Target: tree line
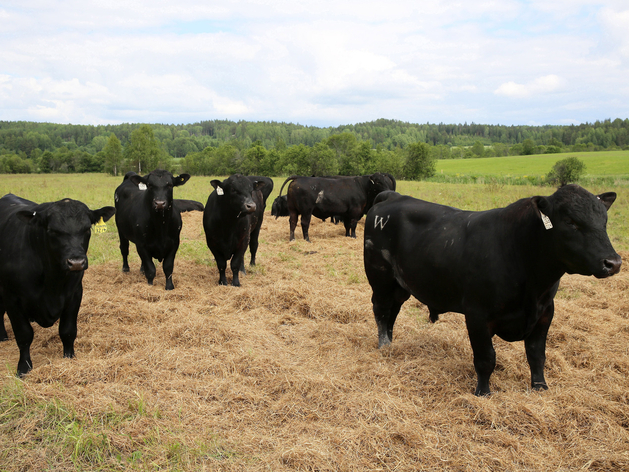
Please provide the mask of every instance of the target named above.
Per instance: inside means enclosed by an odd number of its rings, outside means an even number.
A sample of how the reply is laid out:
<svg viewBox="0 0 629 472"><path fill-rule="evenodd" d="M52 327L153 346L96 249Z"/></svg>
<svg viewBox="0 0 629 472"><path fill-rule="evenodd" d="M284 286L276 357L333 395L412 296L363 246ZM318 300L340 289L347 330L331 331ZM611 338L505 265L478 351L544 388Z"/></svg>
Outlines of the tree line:
<svg viewBox="0 0 629 472"><path fill-rule="evenodd" d="M116 175L127 170L144 171L157 167L172 168L179 166L182 170L199 175L225 175L236 172L265 174L270 176L295 174L320 175L354 175L377 170L390 173L399 178L415 179L428 176L435 159L464 158L623 149L629 148L629 119L608 120L569 126L514 126L467 124L418 124L381 119L372 122L325 128L278 122L254 122L221 120L205 121L187 125L139 124L102 125L98 126L27 122L0 122L0 173L40 172L108 172ZM419 150L425 163L419 173L411 162Z"/></svg>

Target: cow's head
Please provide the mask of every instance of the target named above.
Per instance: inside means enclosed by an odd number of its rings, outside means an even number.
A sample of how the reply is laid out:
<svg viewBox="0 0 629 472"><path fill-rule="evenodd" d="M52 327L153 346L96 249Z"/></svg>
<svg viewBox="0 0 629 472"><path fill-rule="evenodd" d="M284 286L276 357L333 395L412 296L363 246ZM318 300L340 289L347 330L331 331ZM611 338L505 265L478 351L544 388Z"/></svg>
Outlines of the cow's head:
<svg viewBox="0 0 629 472"><path fill-rule="evenodd" d="M144 176L133 174L128 177L139 189L147 192L147 197L151 202L152 210L163 212L172 208L173 200L173 187L183 185L190 179L190 175L185 173L178 176L174 176L168 171L157 169Z"/></svg>
<svg viewBox="0 0 629 472"><path fill-rule="evenodd" d="M370 209L376 196L381 192L387 190L391 190L391 183L390 179L381 173L375 173L368 176L369 180L367 195L367 202L365 210L366 211Z"/></svg>
<svg viewBox="0 0 629 472"><path fill-rule="evenodd" d="M287 199L287 195L279 196L274 200L272 206L271 215L276 217L276 219L281 216L289 216L288 206Z"/></svg>
<svg viewBox="0 0 629 472"><path fill-rule="evenodd" d="M619 273L622 260L613 248L606 231L607 212L616 198L616 193L609 192L596 196L577 185L568 185L558 189L554 194L548 197L533 197L532 201L536 208L540 219L540 226L550 238L554 253L567 272L604 278Z"/></svg>
<svg viewBox="0 0 629 472"><path fill-rule="evenodd" d="M230 214L236 217L244 216L255 211L257 206L252 197L253 190L259 190L264 186L264 182L258 181L252 183L247 177L239 174L234 174L223 181L215 180L211 180L211 185L214 187L219 205Z"/></svg>
<svg viewBox="0 0 629 472"><path fill-rule="evenodd" d="M115 208L110 206L104 207L97 210L91 210L82 202L69 199L65 199L57 202L46 203L39 205L32 211L21 211L16 214L21 219L39 230L37 240L41 246L37 249L44 249L46 259L53 265L63 270L72 271L82 271L88 269L87 251L91 234L91 226L101 220L108 221L115 214Z"/></svg>

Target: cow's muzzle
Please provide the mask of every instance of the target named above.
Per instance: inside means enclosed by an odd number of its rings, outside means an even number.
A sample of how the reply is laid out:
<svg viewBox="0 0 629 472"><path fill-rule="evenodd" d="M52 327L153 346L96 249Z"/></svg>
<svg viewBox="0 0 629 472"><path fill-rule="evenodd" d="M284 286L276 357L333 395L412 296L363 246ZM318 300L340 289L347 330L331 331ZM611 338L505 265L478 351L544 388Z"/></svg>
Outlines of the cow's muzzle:
<svg viewBox="0 0 629 472"><path fill-rule="evenodd" d="M255 202L247 202L249 203L245 203L244 208L245 209L244 212L247 213L251 213L255 211L257 207Z"/></svg>
<svg viewBox="0 0 629 472"><path fill-rule="evenodd" d="M620 270L622 263L622 258L617 254L609 258L603 260L603 277L608 277L617 274Z"/></svg>
<svg viewBox="0 0 629 472"><path fill-rule="evenodd" d="M87 258L85 257L80 257L76 258L68 258L66 261L68 270L71 271L82 271L87 269L88 263Z"/></svg>
<svg viewBox="0 0 629 472"><path fill-rule="evenodd" d="M154 210L159 211L164 211L167 207L167 201L163 200L154 200L153 202L153 206Z"/></svg>

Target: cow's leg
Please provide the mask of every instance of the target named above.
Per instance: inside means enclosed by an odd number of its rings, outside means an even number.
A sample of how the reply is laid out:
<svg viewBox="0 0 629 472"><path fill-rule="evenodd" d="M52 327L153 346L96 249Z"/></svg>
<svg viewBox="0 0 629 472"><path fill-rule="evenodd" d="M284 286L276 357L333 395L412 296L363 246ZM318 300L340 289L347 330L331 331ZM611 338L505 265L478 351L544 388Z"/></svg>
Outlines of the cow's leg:
<svg viewBox="0 0 629 472"><path fill-rule="evenodd" d="M3 341L8 340L8 335L4 325L4 315L5 311L4 304L1 297L0 298L0 318L1 316L0 325L0 341Z"/></svg>
<svg viewBox="0 0 629 472"><path fill-rule="evenodd" d="M364 257L365 271L373 292L371 299L376 323L378 328L378 348L391 344L393 327L402 305L410 297L410 293L399 285L395 278L390 262L385 259L381 250L377 249L369 238L365 243Z"/></svg>
<svg viewBox="0 0 629 472"><path fill-rule="evenodd" d="M361 215L352 215L346 216L343 220L344 226L346 230L346 237L356 238L356 228L358 220L363 216Z"/></svg>
<svg viewBox="0 0 629 472"><path fill-rule="evenodd" d="M358 219L352 219L351 222L350 228L351 232L350 237L352 238L356 238L356 230Z"/></svg>
<svg viewBox="0 0 629 472"><path fill-rule="evenodd" d="M232 285L236 287L240 287L239 277L239 273L240 269L244 267L244 254L235 253L230 261L230 265L233 275Z"/></svg>
<svg viewBox="0 0 629 472"><path fill-rule="evenodd" d="M492 338L488 325L485 321L476 322L470 319L470 317L466 316L466 323L474 357L474 365L477 376L477 384L475 392L476 396L490 395L489 379L495 368L496 360L495 351L493 347Z"/></svg>
<svg viewBox="0 0 629 472"><path fill-rule="evenodd" d="M309 227L311 220L312 213L308 213L302 213L301 218L301 224L304 240L310 242L309 236L308 231L309 233Z"/></svg>
<svg viewBox="0 0 629 472"><path fill-rule="evenodd" d="M130 269L128 264L129 244L129 240L123 237L119 231L119 235L120 245L119 245L123 261L123 265L122 270L124 272L129 272Z"/></svg>
<svg viewBox="0 0 629 472"><path fill-rule="evenodd" d="M382 261L374 263L373 258L365 257L369 261L366 265L368 279L373 291L372 298L373 310L375 319L378 329L378 347L381 348L392 343L392 334L395 321L402 305L410 297L410 293L404 289L395 281L392 271L386 269L386 262Z"/></svg>
<svg viewBox="0 0 629 472"><path fill-rule="evenodd" d="M374 314L378 328L378 336L379 348L391 344L393 339L393 327L402 305L410 297L410 293L396 283L386 292L379 291L377 296L375 290L372 299Z"/></svg>
<svg viewBox="0 0 629 472"><path fill-rule="evenodd" d="M10 312L9 317L17 345L20 353L17 369L17 375L21 377L29 372L32 368L32 363L30 355L30 347L33 341L34 333L31 325L26 315L20 312Z"/></svg>
<svg viewBox="0 0 629 472"><path fill-rule="evenodd" d="M145 270L143 271L149 285L153 285L153 281L156 274L156 270L155 265L151 256L149 252L142 246L136 245L138 253L142 262L141 268Z"/></svg>
<svg viewBox="0 0 629 472"><path fill-rule="evenodd" d="M345 217L344 219L343 217L343 222L346 232L345 236L348 237L352 236L351 235L351 220L349 217Z"/></svg>
<svg viewBox="0 0 629 472"><path fill-rule="evenodd" d="M252 232L250 238L249 247L251 255L250 263L251 267L256 265L256 257L257 251L259 244L259 237L261 226L259 222L257 226Z"/></svg>
<svg viewBox="0 0 629 472"><path fill-rule="evenodd" d="M175 257L178 247L177 246L165 257L162 265L163 269L166 279L165 290L174 290L174 285L172 279L172 274L174 270L174 263Z"/></svg>
<svg viewBox="0 0 629 472"><path fill-rule="evenodd" d="M63 357L68 358L75 358L74 344L77 334L77 321L78 313L82 297L82 287L74 297L73 301L69 303L70 307L65 310L62 314L59 321L59 334L63 347Z"/></svg>
<svg viewBox="0 0 629 472"><path fill-rule="evenodd" d="M219 272L219 282L218 280L219 285L227 285L226 273L227 261L223 256L219 256L215 255L216 265L217 263L217 268Z"/></svg>
<svg viewBox="0 0 629 472"><path fill-rule="evenodd" d="M295 240L295 230L296 228L299 215L296 211L289 211L289 219L290 233L289 240L291 241Z"/></svg>
<svg viewBox="0 0 629 472"><path fill-rule="evenodd" d="M544 368L546 357L545 352L547 336L554 314L554 302L551 301L550 305L545 308L543 313L533 330L524 341L527 358L531 372L531 385L534 390L546 390L548 387L544 375Z"/></svg>

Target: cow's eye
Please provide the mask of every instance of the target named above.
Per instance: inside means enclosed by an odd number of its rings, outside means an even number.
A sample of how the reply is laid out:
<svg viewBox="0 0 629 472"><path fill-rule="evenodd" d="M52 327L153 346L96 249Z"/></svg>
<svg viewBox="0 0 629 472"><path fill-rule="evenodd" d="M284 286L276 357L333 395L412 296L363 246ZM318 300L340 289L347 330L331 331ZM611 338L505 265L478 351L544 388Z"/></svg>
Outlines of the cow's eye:
<svg viewBox="0 0 629 472"><path fill-rule="evenodd" d="M577 230L579 229L579 225L573 220L570 218L569 217L566 221L567 225L572 228L572 229Z"/></svg>

